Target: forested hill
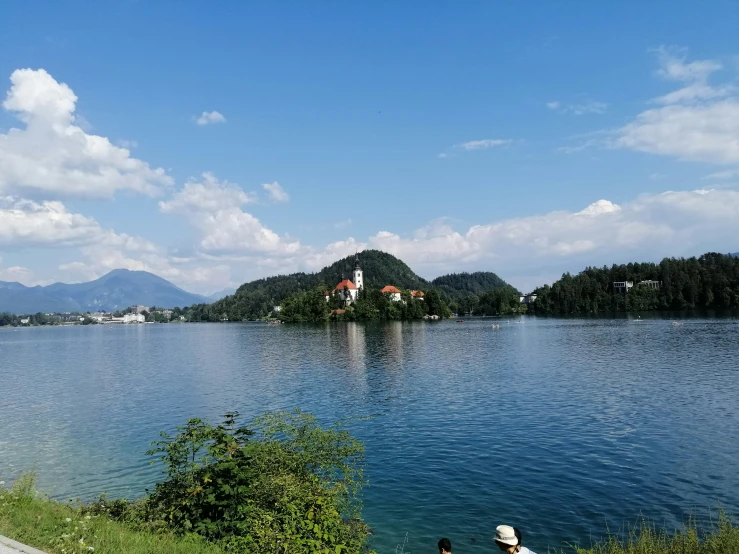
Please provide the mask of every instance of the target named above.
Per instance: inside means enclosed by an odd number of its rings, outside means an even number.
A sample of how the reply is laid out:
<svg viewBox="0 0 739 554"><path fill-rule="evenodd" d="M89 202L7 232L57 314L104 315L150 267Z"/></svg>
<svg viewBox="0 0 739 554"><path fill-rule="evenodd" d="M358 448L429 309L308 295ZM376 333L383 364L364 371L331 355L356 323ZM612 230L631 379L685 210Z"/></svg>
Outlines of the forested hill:
<svg viewBox="0 0 739 554"><path fill-rule="evenodd" d="M241 285L236 292L209 305L196 305L188 310L190 320L219 320L227 317L229 321L261 318L270 314L274 307L288 298L321 285L330 291L344 278L351 279L356 257L352 255L337 261L315 273L296 273L260 279ZM379 289L390 284L401 289L438 290L460 311L469 311L468 303L472 306L477 304L478 296L507 284L493 273L480 272L445 275L430 282L416 275L409 266L393 255L376 250L365 250L358 255L364 278L366 289Z"/></svg>
<svg viewBox="0 0 739 554"><path fill-rule="evenodd" d="M322 285L331 291L343 278L351 279L356 257L352 255L337 261L315 273L296 273L265 278L246 283L240 286L235 293L209 305L194 306L190 309L192 318L196 320L215 320L222 319L224 315L230 320L256 319L269 315L275 305L279 305L283 300L299 293ZM429 282L417 275L403 262L394 256L377 250L365 250L358 255L363 273L366 288L381 288L388 284L403 289L429 289Z"/></svg>
<svg viewBox="0 0 739 554"><path fill-rule="evenodd" d="M431 285L446 294L450 300L459 300L474 295L478 296L497 288L501 288L507 286L506 282L494 273L490 272L480 272L468 273L455 273L442 276L436 278L431 281Z"/></svg>
<svg viewBox="0 0 739 554"><path fill-rule="evenodd" d="M393 285L402 289L423 289L429 286L429 282L414 273L409 266L399 259L392 255L378 250L365 250L358 255L363 274L366 288L381 288L387 285ZM326 284L332 288L344 278L352 279L352 273L355 262L355 256L349 256L336 262L314 274L317 282Z"/></svg>
<svg viewBox="0 0 739 554"><path fill-rule="evenodd" d="M538 298L528 309L537 313L574 314L623 311L714 309L739 308L739 257L708 252L698 258L665 258L659 263L633 263L600 268L591 267L574 276L566 274L551 286L547 286L537 289ZM635 285L626 293L613 288L613 282L630 281ZM639 284L647 279L660 282L659 288L652 288L647 284Z"/></svg>

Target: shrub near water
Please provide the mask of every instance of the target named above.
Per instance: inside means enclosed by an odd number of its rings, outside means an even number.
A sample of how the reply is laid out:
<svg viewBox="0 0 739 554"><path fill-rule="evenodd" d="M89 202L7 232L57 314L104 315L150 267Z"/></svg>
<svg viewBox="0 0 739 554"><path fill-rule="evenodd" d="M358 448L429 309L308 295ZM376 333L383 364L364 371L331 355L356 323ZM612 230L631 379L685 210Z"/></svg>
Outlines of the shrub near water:
<svg viewBox="0 0 739 554"><path fill-rule="evenodd" d="M193 418L173 436L163 433L162 438L149 453L159 457L165 467L166 480L158 484L143 508L145 520L160 522L179 533L193 533L221 543L233 551L301 554L328 553L334 554L365 552L369 530L359 517L361 508L358 495L362 485L363 445L340 428L323 429L311 415L297 412L268 414L256 419L249 428L236 425L237 413L227 414L223 424L214 426Z"/></svg>

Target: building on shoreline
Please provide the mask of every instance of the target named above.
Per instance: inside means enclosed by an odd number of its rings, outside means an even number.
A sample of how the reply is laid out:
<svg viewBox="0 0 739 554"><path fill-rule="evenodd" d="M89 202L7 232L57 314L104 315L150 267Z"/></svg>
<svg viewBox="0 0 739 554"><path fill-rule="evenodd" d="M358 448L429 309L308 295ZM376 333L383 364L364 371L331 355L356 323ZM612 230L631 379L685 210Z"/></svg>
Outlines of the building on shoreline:
<svg viewBox="0 0 739 554"><path fill-rule="evenodd" d="M401 301L401 291L397 288L391 285L387 285L379 292L388 295L391 301Z"/></svg>
<svg viewBox="0 0 739 554"><path fill-rule="evenodd" d="M634 285L633 281L617 281L613 283L613 287L615 291L620 292L628 292Z"/></svg>

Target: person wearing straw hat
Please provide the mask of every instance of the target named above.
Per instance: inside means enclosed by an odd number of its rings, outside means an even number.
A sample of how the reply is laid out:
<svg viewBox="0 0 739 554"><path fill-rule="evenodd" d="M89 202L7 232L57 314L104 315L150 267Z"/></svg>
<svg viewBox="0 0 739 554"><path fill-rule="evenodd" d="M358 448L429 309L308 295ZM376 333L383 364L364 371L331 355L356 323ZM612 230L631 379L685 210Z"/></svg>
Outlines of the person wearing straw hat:
<svg viewBox="0 0 739 554"><path fill-rule="evenodd" d="M496 529L495 543L496 543L500 550L508 554L536 554L529 549L521 545L522 539L522 535L519 529L506 525L499 525Z"/></svg>

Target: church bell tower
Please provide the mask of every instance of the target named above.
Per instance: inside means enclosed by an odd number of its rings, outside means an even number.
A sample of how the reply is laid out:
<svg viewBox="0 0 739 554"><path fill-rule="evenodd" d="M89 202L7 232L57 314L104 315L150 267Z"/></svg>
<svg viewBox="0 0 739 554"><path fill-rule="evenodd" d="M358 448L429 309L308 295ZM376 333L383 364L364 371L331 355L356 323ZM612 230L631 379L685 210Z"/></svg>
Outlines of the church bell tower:
<svg viewBox="0 0 739 554"><path fill-rule="evenodd" d="M353 273L353 282L357 289L363 289L363 272L360 265L358 253L355 256L355 265Z"/></svg>

